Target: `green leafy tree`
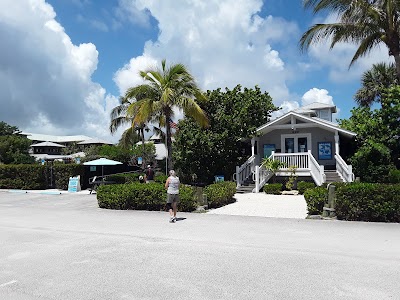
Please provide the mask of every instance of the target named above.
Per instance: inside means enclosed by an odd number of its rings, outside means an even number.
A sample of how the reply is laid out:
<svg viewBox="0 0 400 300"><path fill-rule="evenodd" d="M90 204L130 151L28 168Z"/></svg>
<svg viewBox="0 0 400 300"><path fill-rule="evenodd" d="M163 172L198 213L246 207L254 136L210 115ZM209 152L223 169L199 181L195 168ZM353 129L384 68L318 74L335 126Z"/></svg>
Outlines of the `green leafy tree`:
<svg viewBox="0 0 400 300"><path fill-rule="evenodd" d="M132 156L131 161L134 166L135 164L136 166L138 157L142 157L142 161L144 161L146 165L147 164L155 165L156 159L155 161L156 149L153 143L145 143L144 145L145 149L144 154L142 150L142 145L134 145L132 148Z"/></svg>
<svg viewBox="0 0 400 300"><path fill-rule="evenodd" d="M176 168L180 171L180 177L187 182L191 182L193 177L197 177L197 182L211 183L216 175L224 175L226 179L230 179L235 170L236 166L242 164L250 155L243 153L242 140L254 136L257 127L267 123L272 112L277 110L269 94L261 91L259 87L251 88L243 88L238 84L233 90L226 88L224 92L220 89L207 92L208 101L201 105L208 115L210 126L206 129L200 128L192 118L187 118L179 122L179 130L175 137L176 141L174 155Z"/></svg>
<svg viewBox="0 0 400 300"><path fill-rule="evenodd" d="M34 158L29 155L29 148L32 143L30 140L23 136L19 135L19 131L17 127L8 124L4 122L0 122L0 163L7 164L27 164L34 163Z"/></svg>
<svg viewBox="0 0 400 300"><path fill-rule="evenodd" d="M132 118L132 126L146 123L157 118L157 123L165 126L168 155L168 167L173 169L172 154L171 127L169 121L174 117L174 108L182 109L185 115L190 117L203 127L208 126L208 118L197 102L205 102L206 98L197 86L193 77L183 64L174 64L168 67L164 59L161 64L161 69L157 68L152 68L139 72L145 83L128 89L125 95L126 99L136 100L131 103L127 109L127 117Z"/></svg>
<svg viewBox="0 0 400 300"><path fill-rule="evenodd" d="M355 154L350 160L352 165L353 165L355 174L360 177L362 181L371 183L376 182L388 182L388 178L390 170L394 169L394 165L391 161L391 156L390 149L383 144L368 140L361 146Z"/></svg>
<svg viewBox="0 0 400 300"><path fill-rule="evenodd" d="M365 72L362 76L362 84L361 88L357 91L354 97L359 106L371 106L375 102L380 103L384 90L388 88L393 85L397 84L396 69L394 64L378 63L380 64L374 64L371 69Z"/></svg>
<svg viewBox="0 0 400 300"><path fill-rule="evenodd" d="M332 49L338 43L345 42L349 42L359 45L350 63L350 66L361 57L366 55L374 48L383 43L387 48L389 56L393 56L395 61L397 78L400 78L400 28L399 24L400 14L400 2L396 0L352 1L348 0L303 0L304 7L312 9L315 14L323 12L327 12L337 16L337 22L326 24L316 24L310 27L302 36L300 40L300 47L303 51L308 49L311 45L330 40Z"/></svg>

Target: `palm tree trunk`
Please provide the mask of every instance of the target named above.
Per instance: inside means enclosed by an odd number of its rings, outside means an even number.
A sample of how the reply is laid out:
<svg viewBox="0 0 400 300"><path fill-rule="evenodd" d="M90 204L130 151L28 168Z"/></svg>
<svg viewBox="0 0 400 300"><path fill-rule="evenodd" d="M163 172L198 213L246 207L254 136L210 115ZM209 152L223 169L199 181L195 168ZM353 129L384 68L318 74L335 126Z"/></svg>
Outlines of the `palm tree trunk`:
<svg viewBox="0 0 400 300"><path fill-rule="evenodd" d="M145 145L144 141L145 143L144 136L144 127L140 127L140 134L142 142L142 168L146 167L145 166L145 162L144 160L145 154Z"/></svg>
<svg viewBox="0 0 400 300"><path fill-rule="evenodd" d="M396 66L396 70L398 82L400 83L400 54L396 54L398 55L394 55L395 62Z"/></svg>
<svg viewBox="0 0 400 300"><path fill-rule="evenodd" d="M169 113L165 113L166 119L166 140L167 146L166 144L167 150L167 161L168 169L171 170L173 169L172 154L172 146L171 133L171 129L169 121L170 117L170 115ZM167 172L169 171L167 170L166 170Z"/></svg>

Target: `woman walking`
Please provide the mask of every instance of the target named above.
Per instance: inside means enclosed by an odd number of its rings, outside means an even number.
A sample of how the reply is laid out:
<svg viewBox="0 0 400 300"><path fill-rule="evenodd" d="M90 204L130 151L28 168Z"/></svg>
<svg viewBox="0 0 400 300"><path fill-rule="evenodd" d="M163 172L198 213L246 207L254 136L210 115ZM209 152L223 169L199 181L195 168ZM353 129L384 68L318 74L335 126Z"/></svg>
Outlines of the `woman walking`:
<svg viewBox="0 0 400 300"><path fill-rule="evenodd" d="M180 184L179 177L177 177L174 170L170 170L169 173L170 175L166 181L165 185L165 189L167 189L167 209L169 210L170 218L170 223L176 223L177 204L179 201L179 186Z"/></svg>

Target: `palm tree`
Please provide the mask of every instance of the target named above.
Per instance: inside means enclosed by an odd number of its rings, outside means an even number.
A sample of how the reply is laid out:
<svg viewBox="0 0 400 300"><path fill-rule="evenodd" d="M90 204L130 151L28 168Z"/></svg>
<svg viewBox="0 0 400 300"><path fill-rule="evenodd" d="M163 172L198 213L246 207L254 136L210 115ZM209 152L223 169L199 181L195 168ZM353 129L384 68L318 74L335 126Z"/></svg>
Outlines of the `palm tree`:
<svg viewBox="0 0 400 300"><path fill-rule="evenodd" d="M384 90L392 85L397 84L396 69L394 64L378 63L380 64L374 64L371 69L365 72L362 77L362 86L356 93L354 97L356 101L360 106L367 107L371 106L375 102L381 102L382 94Z"/></svg>
<svg viewBox="0 0 400 300"><path fill-rule="evenodd" d="M125 147L133 146L133 143L140 139L142 141L143 149L143 157L145 152L144 139L144 132L146 128L146 123L136 124L133 123L133 118L127 114L127 110L132 103L130 100L125 97L119 97L120 104L112 109L110 116L111 120L109 130L113 134L122 126L128 124L132 126L125 130L120 140L120 144Z"/></svg>
<svg viewBox="0 0 400 300"><path fill-rule="evenodd" d="M319 12L327 11L338 16L338 22L330 24L316 24L309 28L302 36L300 40L300 47L303 52L308 49L310 45L319 43L331 37L331 49L339 42L353 42L359 46L351 61L349 67L359 58L367 55L370 51L381 43L385 44L388 49L389 56L393 56L395 61L397 78L400 78L400 1L396 0L303 0L303 6L306 8L311 8L315 14Z"/></svg>
<svg viewBox="0 0 400 300"><path fill-rule="evenodd" d="M157 68L151 68L138 73L146 83L129 88L126 93L124 98L133 100L127 109L127 116L131 117L134 125L147 123L150 120L157 121L158 124L165 126L167 146L167 161L169 168L173 168L172 157L171 126L170 122L174 116L174 108L182 109L185 115L192 117L200 126L204 127L208 126L208 120L205 113L201 108L197 102L200 101L207 101L206 97L197 86L193 77L183 64L173 64L167 68L166 60L162 60L161 65L161 69Z"/></svg>

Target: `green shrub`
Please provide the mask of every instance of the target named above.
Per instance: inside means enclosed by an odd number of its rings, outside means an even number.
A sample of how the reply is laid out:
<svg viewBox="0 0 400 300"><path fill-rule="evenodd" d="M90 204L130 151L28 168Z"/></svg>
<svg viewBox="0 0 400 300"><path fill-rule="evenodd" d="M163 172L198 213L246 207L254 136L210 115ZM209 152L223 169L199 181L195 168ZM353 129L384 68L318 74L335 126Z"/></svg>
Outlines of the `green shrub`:
<svg viewBox="0 0 400 300"><path fill-rule="evenodd" d="M44 189L47 187L46 176L46 167L42 165L34 164L27 165L0 165L0 188L5 189L29 189L31 190Z"/></svg>
<svg viewBox="0 0 400 300"><path fill-rule="evenodd" d="M139 176L144 176L144 174L142 173L127 173L123 174L117 174L105 177L107 181L112 181L118 184L132 183L140 181L139 180Z"/></svg>
<svg viewBox="0 0 400 300"><path fill-rule="evenodd" d="M208 186L204 189L204 193L205 193L207 197L208 207L211 208L215 208L223 206L230 203L232 203L236 200L233 197L236 192L236 183L228 181L223 181L225 182L220 182L212 184Z"/></svg>
<svg viewBox="0 0 400 300"><path fill-rule="evenodd" d="M269 194L280 195L282 190L282 184L280 183L273 183L271 184L266 184L263 189L265 193Z"/></svg>
<svg viewBox="0 0 400 300"><path fill-rule="evenodd" d="M315 184L313 182L309 182L301 181L297 183L297 189L299 193L299 194L303 195L305 191L305 190L310 189L311 189L315 188Z"/></svg>
<svg viewBox="0 0 400 300"><path fill-rule="evenodd" d="M351 183L353 184L342 185L336 192L336 212L338 219L374 222L400 222L400 184L383 184L361 183Z"/></svg>
<svg viewBox="0 0 400 300"><path fill-rule="evenodd" d="M155 183L150 184L132 183L130 184L124 184L102 185L97 190L97 199L100 208L119 209L127 209L144 210L159 211L165 209L167 195L163 184ZM178 206L179 211L192 211L198 206L193 195L193 190L187 186L181 185L180 190L180 202Z"/></svg>
<svg viewBox="0 0 400 300"><path fill-rule="evenodd" d="M354 173L358 176L360 176L362 182L376 183L377 182L388 182L388 176L389 172L393 167L391 159L390 149L386 145L369 140L362 145L357 151L354 156L350 159L354 169Z"/></svg>
<svg viewBox="0 0 400 300"><path fill-rule="evenodd" d="M322 187L316 187L314 188L305 190L304 195L305 200L306 200L308 212L309 215L315 215L322 214L324 205L325 201L326 203L327 195L327 189Z"/></svg>
<svg viewBox="0 0 400 300"><path fill-rule="evenodd" d="M400 170L395 169L391 169L389 172L389 182L392 183L397 184L395 183L400 183Z"/></svg>
<svg viewBox="0 0 400 300"><path fill-rule="evenodd" d="M168 177L167 175L158 175L154 177L154 181L160 183L165 184L166 181Z"/></svg>
<svg viewBox="0 0 400 300"><path fill-rule="evenodd" d="M71 177L75 177L79 175L80 177L80 183L85 182L84 173L84 166L79 164L55 164L53 167L53 176L55 184L55 188L59 189L66 190L68 189L69 179Z"/></svg>

